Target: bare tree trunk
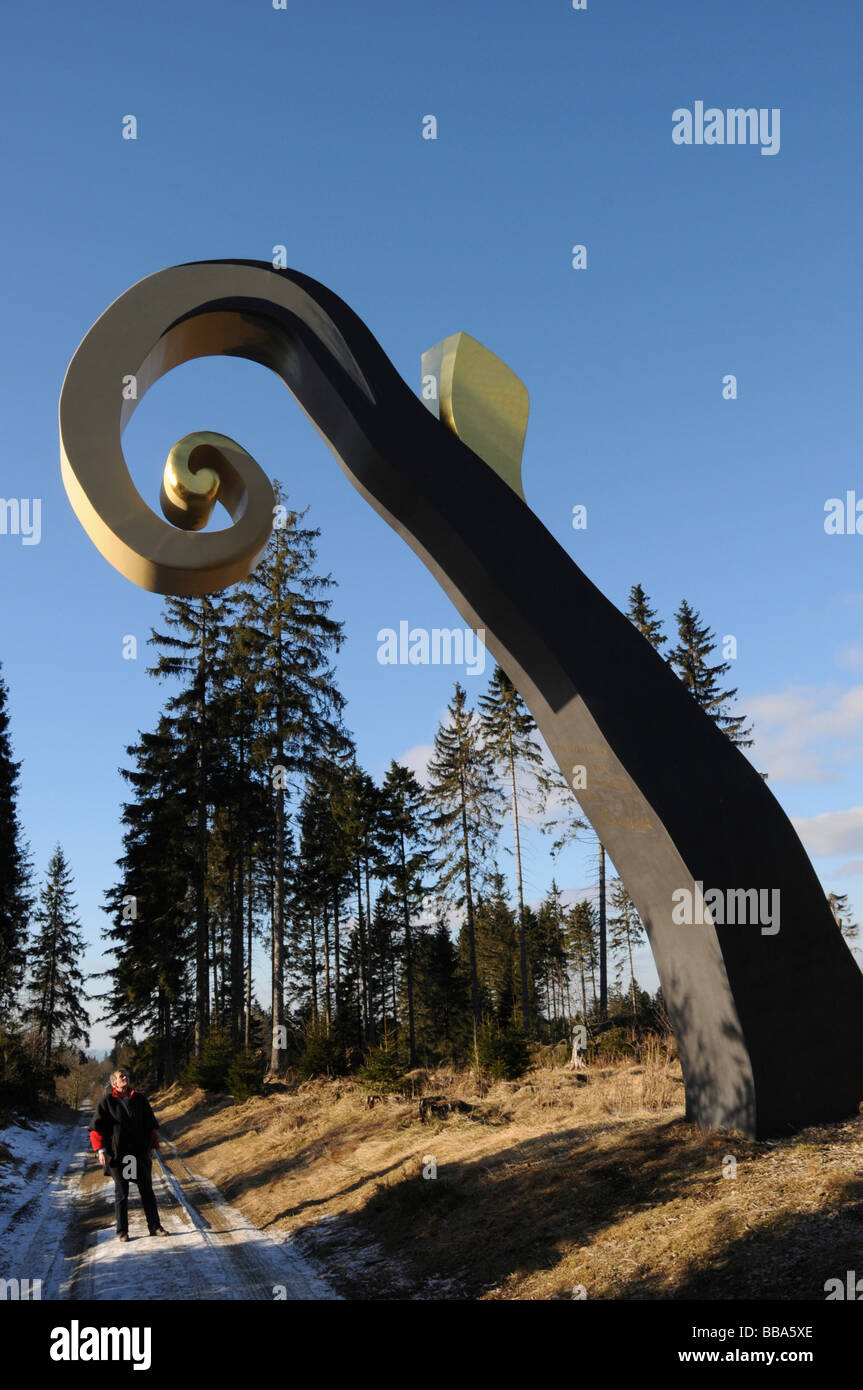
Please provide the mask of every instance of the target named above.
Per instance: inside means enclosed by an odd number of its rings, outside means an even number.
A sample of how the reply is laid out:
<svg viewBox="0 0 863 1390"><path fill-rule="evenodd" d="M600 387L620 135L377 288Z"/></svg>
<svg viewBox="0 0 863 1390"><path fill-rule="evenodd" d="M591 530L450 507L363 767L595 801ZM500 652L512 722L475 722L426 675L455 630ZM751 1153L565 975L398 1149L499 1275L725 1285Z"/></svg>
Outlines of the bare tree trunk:
<svg viewBox="0 0 863 1390"><path fill-rule="evenodd" d="M207 704L206 699L205 664L207 621L206 599L201 602L201 619L199 656L200 708L199 716L197 838L198 855L196 897L196 972L194 1049L196 1057L200 1057L209 1020L208 945L209 939L208 908L206 892L207 858L207 820L205 752Z"/></svg>
<svg viewBox="0 0 863 1390"><path fill-rule="evenodd" d="M163 1035L165 1039L165 1079L168 1086L172 1085L175 1080L175 1062L170 1001L163 992L161 1001L163 1014Z"/></svg>
<svg viewBox="0 0 863 1390"><path fill-rule="evenodd" d="M369 999L367 979L366 936L364 925L360 863L357 859L356 870L356 882L358 925L357 929L359 954L359 978L361 990L361 1030L364 1043L370 1040L369 1025Z"/></svg>
<svg viewBox="0 0 863 1390"><path fill-rule="evenodd" d="M600 842L599 847L599 909L600 991L599 1011L601 1020L606 1020L608 1016L607 963L606 893L605 848Z"/></svg>
<svg viewBox="0 0 863 1390"><path fill-rule="evenodd" d="M369 854L365 853L364 860L365 894L366 904L366 918L368 941L367 983L369 999L368 1004L369 1038L371 1045L376 1042L374 975L372 956L372 920L370 900ZM381 999L382 1007L385 1011L385 997L384 992L385 982L382 978Z"/></svg>
<svg viewBox="0 0 863 1390"><path fill-rule="evenodd" d="M518 929L520 960L521 994L523 1029L525 1036L530 1036L531 1024L528 975L522 868L520 848L520 835L515 762L512 744L512 737L510 733L509 744L509 756L517 883L518 919Z"/></svg>
<svg viewBox="0 0 863 1390"><path fill-rule="evenodd" d="M214 989L213 993L214 1011L220 1026L224 1018L225 980L225 949L224 916L220 911L216 919L213 923L212 935L213 941L213 973ZM217 933L216 920L218 924L218 937Z"/></svg>
<svg viewBox="0 0 863 1390"><path fill-rule="evenodd" d="M409 1067L416 1067L413 962L412 933L410 919L410 907L408 897L406 875L406 860L404 834L399 832L403 890L402 903L405 940L405 960L408 1015L408 1043Z"/></svg>
<svg viewBox="0 0 863 1390"><path fill-rule="evenodd" d="M251 1042L252 971L253 916L252 871L252 857L250 848L248 883L246 906L247 921L246 928L247 932L245 1002L244 1038L246 1048L250 1048Z"/></svg>
<svg viewBox="0 0 863 1390"><path fill-rule="evenodd" d="M240 1044L240 1011L238 1007L238 995L241 991L241 965L242 937L241 924L238 929L237 900L237 877L235 867L235 855L233 819L229 811L228 822L228 837L230 849L226 867L228 883L228 993L230 997L229 1026L231 1045L235 1050ZM238 952L240 956L240 967L238 972Z"/></svg>
<svg viewBox="0 0 863 1390"><path fill-rule="evenodd" d="M53 1047L54 1023L54 1014L56 1003L56 936L52 945L52 953L48 989L48 1000L45 1039L44 1061L46 1066L50 1066Z"/></svg>
<svg viewBox="0 0 863 1390"><path fill-rule="evenodd" d="M244 981L243 938L244 876L245 794L245 758L243 745L241 740L240 753L240 785L241 789L239 812L239 844L234 851L232 831L232 866L234 852L236 852L236 885L231 917L231 1030L234 1046L239 1046L244 1034Z"/></svg>
<svg viewBox="0 0 863 1390"><path fill-rule="evenodd" d="M398 1031L397 983L396 976L395 951L391 950L390 958L391 974L392 1007L393 1011L393 1023L394 1031Z"/></svg>
<svg viewBox="0 0 863 1390"><path fill-rule="evenodd" d="M478 1063L478 1044L479 1016L480 1012L473 904L471 882L471 872L466 807L463 789L462 790L461 810L462 814L463 860L470 966L475 1062Z"/></svg>
<svg viewBox="0 0 863 1390"><path fill-rule="evenodd" d="M283 790L280 785L276 790L276 853L272 924L272 1045L270 1070L273 1075L281 1075L284 1068L285 1049L283 1045L284 1035L284 850L285 818ZM280 755L279 766L284 762Z"/></svg>
<svg viewBox="0 0 863 1390"><path fill-rule="evenodd" d="M583 1018L586 1024L587 1018L586 981L585 975L583 950L579 949L579 967L582 998L582 1004Z"/></svg>
<svg viewBox="0 0 863 1390"><path fill-rule="evenodd" d="M631 993L634 1017L636 1024L638 1016L637 996L634 975L634 967L631 931L627 924L627 942L631 976Z"/></svg>
<svg viewBox="0 0 863 1390"><path fill-rule="evenodd" d="M312 1022L314 1026L317 1022L318 1016L317 970L315 915L313 910L310 914L311 973L312 995Z"/></svg>
<svg viewBox="0 0 863 1390"><path fill-rule="evenodd" d="M338 1024L341 1014L341 984L340 961L340 906L337 894L334 891L333 900L334 946L335 1002L335 1019Z"/></svg>
<svg viewBox="0 0 863 1390"><path fill-rule="evenodd" d="M322 909L323 914L324 962L325 1019L326 1031L329 1036L332 1022L331 1007L330 949L329 930L329 914L327 909L326 894L324 894Z"/></svg>

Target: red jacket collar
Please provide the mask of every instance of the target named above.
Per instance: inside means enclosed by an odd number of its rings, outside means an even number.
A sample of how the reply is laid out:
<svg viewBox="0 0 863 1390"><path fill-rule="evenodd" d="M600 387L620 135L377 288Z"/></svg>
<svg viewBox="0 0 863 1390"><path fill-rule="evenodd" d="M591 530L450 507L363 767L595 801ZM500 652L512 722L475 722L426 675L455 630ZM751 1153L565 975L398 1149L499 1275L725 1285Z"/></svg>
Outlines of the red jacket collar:
<svg viewBox="0 0 863 1390"><path fill-rule="evenodd" d="M112 1093L114 1097L123 1098L130 1098L134 1093L134 1089L126 1087L120 1090L115 1087L112 1088Z"/></svg>

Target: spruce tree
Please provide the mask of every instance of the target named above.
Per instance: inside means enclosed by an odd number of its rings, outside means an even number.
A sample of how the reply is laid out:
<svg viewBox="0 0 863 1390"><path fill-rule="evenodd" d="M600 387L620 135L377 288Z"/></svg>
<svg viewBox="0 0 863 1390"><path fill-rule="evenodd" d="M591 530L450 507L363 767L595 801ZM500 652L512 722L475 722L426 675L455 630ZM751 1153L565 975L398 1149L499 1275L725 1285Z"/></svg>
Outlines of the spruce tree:
<svg viewBox="0 0 863 1390"><path fill-rule="evenodd" d="M544 765L538 741L536 724L518 692L500 666L496 666L491 679L488 692L480 701L482 735L488 750L498 766L503 766L510 788L516 867L522 1025L527 1035L531 1029L531 1023L520 832L517 773L532 773L535 779Z"/></svg>
<svg viewBox="0 0 863 1390"><path fill-rule="evenodd" d="M597 836L598 854L598 894L597 898L598 916L598 944L600 985L599 990L599 1019L606 1020L608 1012L607 960L608 956L607 941L606 859L606 852L603 844Z"/></svg>
<svg viewBox="0 0 863 1390"><path fill-rule="evenodd" d="M23 983L28 916L33 902L30 890L31 870L18 816L17 804L20 763L13 760L9 728L8 691L6 684L0 676L0 1016L9 1019L14 1013L20 988Z"/></svg>
<svg viewBox="0 0 863 1390"><path fill-rule="evenodd" d="M105 1014L115 1037L131 1037L141 1029L150 1041L150 1057L158 1084L172 1084L181 1054L185 1055L188 1035L194 1032L196 915L195 875L198 859L196 840L188 828L196 822L198 790L196 749L183 738L175 722L163 714L154 733L141 735L138 743L126 749L134 765L120 771L134 794L122 809L123 853L118 863L120 878L106 893L106 911L112 923L103 934L111 944L111 966L101 974L110 981Z"/></svg>
<svg viewBox="0 0 863 1390"><path fill-rule="evenodd" d="M537 911L535 931L536 955L534 970L537 978L542 980L546 998L546 1016L549 1027L549 1040L554 1042L560 1035L561 1020L569 1029L571 1005L566 939L567 915L562 903L561 891L553 879L550 888Z"/></svg>
<svg viewBox="0 0 863 1390"><path fill-rule="evenodd" d="M208 886L208 852L212 771L219 759L218 745L220 733L211 706L220 667L224 642L224 617L221 603L209 597L195 599L168 597L163 617L167 633L153 632L148 643L163 649L148 673L160 679L172 678L183 682L179 691L167 700L166 709L175 718L177 731L185 747L193 751L196 763L194 833L196 856L194 876L196 936L195 941L195 1055L200 1058L211 1015L210 967L214 955L210 937ZM212 1004L217 1004L214 990Z"/></svg>
<svg viewBox="0 0 863 1390"><path fill-rule="evenodd" d="M369 954L375 979L379 982L380 1029L383 1039L382 1046L397 1046L400 1035L400 996L399 981L402 971L404 953L401 935L401 907L390 887L384 884L375 902L369 928Z"/></svg>
<svg viewBox="0 0 863 1390"><path fill-rule="evenodd" d="M467 973L462 969L458 951L443 915L439 915L434 927L417 927L415 965L415 1006L418 1053L424 1062L454 1061L465 1054L471 1015Z"/></svg>
<svg viewBox="0 0 863 1390"><path fill-rule="evenodd" d="M309 974L312 969L312 959L321 966L323 991L323 1028L326 1035L331 1032L334 1014L334 988L332 960L338 937L337 903L344 884L344 870L340 867L334 875L339 847L335 842L336 826L323 777L319 774L308 779L298 819L299 839L299 862L295 879L299 914L306 926L310 949L315 936L314 946L308 953Z"/></svg>
<svg viewBox="0 0 863 1390"><path fill-rule="evenodd" d="M229 627L224 631L224 641L211 702L212 715L221 735L221 755L211 770L211 794L215 803L210 855L213 872L210 892L219 915L227 925L227 977L224 989L232 1042L236 1048L242 1042L248 1051L251 1046L251 958L255 919L260 897L259 870L271 812L271 786L254 759L259 730L254 672L250 669L249 654L254 641L239 611L238 598L232 595Z"/></svg>
<svg viewBox="0 0 863 1390"><path fill-rule="evenodd" d="M587 979L592 980L592 1003L596 1001L595 971L598 958L598 925L596 908L585 898L573 906L565 916L564 937L567 952L580 981L583 1019L587 1022L588 1012Z"/></svg>
<svg viewBox="0 0 863 1390"><path fill-rule="evenodd" d="M370 951L370 930L372 918L371 895L371 880L378 863L381 849L380 838L381 795L370 776L355 765L344 769L332 793L333 812L338 825L343 849L349 864L350 899L356 908L356 952L362 1044L374 1045L376 1037L377 1000L374 967Z"/></svg>
<svg viewBox="0 0 863 1390"><path fill-rule="evenodd" d="M329 1032L329 1007L325 999L321 999L324 948L323 943L322 899L316 873L318 855L308 814L308 804L305 797L298 816L299 838L297 860L292 877L293 890L289 904L288 923L286 938L290 948L286 953L286 981L299 1005L299 1012L308 1022L313 1032L325 1035Z"/></svg>
<svg viewBox="0 0 863 1390"><path fill-rule="evenodd" d="M640 584L634 584L630 591L627 615L634 625L657 651L669 640L663 633L661 621L657 619L655 609L651 607L648 597Z"/></svg>
<svg viewBox="0 0 863 1390"><path fill-rule="evenodd" d="M520 997L519 943L516 917L506 899L505 882L502 874L495 869L489 876L488 891L477 896L475 915L476 953L482 1015L506 1028L514 1023L521 1011ZM464 931L459 945L466 945Z"/></svg>
<svg viewBox="0 0 863 1390"><path fill-rule="evenodd" d="M331 601L325 596L334 583L330 577L317 574L315 542L320 533L302 524L305 515L287 507L278 482L273 483L277 521L264 557L237 598L249 641L246 656L255 687L258 718L257 760L270 780L272 795L271 873L273 888L271 923L271 982L273 1034L270 1069L277 1076L285 1070L284 1013L285 940L290 876L288 822L293 805L299 802L305 777L345 744L340 716L344 701L336 686L330 660L342 642L342 626L330 616Z"/></svg>
<svg viewBox="0 0 863 1390"><path fill-rule="evenodd" d="M729 714L726 709L737 694L737 689L720 690L719 679L731 669L730 662L718 662L714 665L709 665L709 658L716 649L715 635L700 619L700 613L683 600L675 616L678 630L678 642L667 657L680 678L700 706L717 724L738 747L750 747L753 741L749 736L751 729L745 728L745 716Z"/></svg>
<svg viewBox="0 0 863 1390"><path fill-rule="evenodd" d="M323 764L316 772L317 791L315 795L320 801L321 812L316 822L316 833L321 849L320 878L331 910L333 971L332 989L333 995L333 1021L339 1040L344 1040L342 1012L343 998L342 973L342 921L347 898L351 890L351 859L338 812L347 766L346 755Z"/></svg>
<svg viewBox="0 0 863 1390"><path fill-rule="evenodd" d="M477 870L486 858L499 827L500 793L489 754L482 744L477 716L468 708L465 690L458 682L445 719L435 735L433 756L428 767L430 781L428 795L436 811L432 821L441 848L441 874L438 885L443 892L455 888L456 906L465 908L472 1012L475 1043L480 1021L480 1000L476 953L474 896Z"/></svg>
<svg viewBox="0 0 863 1390"><path fill-rule="evenodd" d="M392 760L381 789L380 818L381 870L400 908L403 934L408 1022L408 1060L411 1067L416 1066L416 1039L414 997L414 958L412 934L412 919L419 911L429 887L423 880L431 866L429 812L428 800L413 771Z"/></svg>
<svg viewBox="0 0 863 1390"><path fill-rule="evenodd" d="M610 919L612 952L617 961L616 982L620 986L624 961L628 961L630 973L630 990L634 1017L638 1016L638 998L634 970L633 952L645 939L645 931L639 914L623 883L618 877L611 884L610 896L613 913Z"/></svg>
<svg viewBox="0 0 863 1390"><path fill-rule="evenodd" d="M84 979L79 963L84 951L84 944L72 897L72 877L62 850L58 843L49 862L46 879L39 895L39 905L34 915L35 935L29 954L28 1004L22 1016L34 1029L40 1059L46 1067L50 1067L57 1049L77 1047L88 1042L89 1016L83 1003Z"/></svg>

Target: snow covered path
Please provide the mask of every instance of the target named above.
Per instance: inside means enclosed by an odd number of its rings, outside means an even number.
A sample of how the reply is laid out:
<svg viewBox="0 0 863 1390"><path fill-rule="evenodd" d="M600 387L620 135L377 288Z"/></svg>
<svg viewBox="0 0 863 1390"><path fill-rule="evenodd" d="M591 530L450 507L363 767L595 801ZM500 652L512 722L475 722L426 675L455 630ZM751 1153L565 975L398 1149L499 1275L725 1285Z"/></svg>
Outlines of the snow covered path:
<svg viewBox="0 0 863 1390"><path fill-rule="evenodd" d="M0 1140L15 1162L0 1164L0 1279L41 1280L41 1298L65 1300L333 1300L337 1295L287 1237L281 1241L258 1230L224 1199L211 1182L193 1175L170 1143L153 1163L153 1186L167 1238L149 1237L135 1184L129 1190L129 1243L120 1243L114 1231L113 1184L93 1164L86 1128L41 1122L26 1129L14 1125L0 1131Z"/></svg>
<svg viewBox="0 0 863 1390"><path fill-rule="evenodd" d="M64 1245L68 1237L75 1193L84 1166L81 1128L41 1122L29 1122L27 1129L14 1125L0 1131L0 1142L14 1161L0 1166L0 1279L35 1280L41 1280L41 1298L58 1299L65 1272Z"/></svg>

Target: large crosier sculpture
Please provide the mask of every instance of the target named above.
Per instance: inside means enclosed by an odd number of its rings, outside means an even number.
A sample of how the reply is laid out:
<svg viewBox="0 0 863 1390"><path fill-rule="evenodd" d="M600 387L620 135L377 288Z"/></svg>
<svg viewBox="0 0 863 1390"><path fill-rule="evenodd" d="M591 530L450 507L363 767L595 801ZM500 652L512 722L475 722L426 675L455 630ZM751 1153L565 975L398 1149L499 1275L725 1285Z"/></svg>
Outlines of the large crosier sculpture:
<svg viewBox="0 0 863 1390"><path fill-rule="evenodd" d="M565 778L583 766L587 783L577 798L621 876L647 928L682 1060L689 1117L704 1126L733 1127L758 1138L851 1114L863 1098L863 982L799 839L763 779L702 710L654 649L582 573L527 506L521 490L520 466L528 394L506 366L465 335L455 335L424 356L423 371L436 390L428 408L406 385L362 321L331 290L305 276L255 261L215 261L178 266L149 277L118 298L87 334L69 366L60 400L61 466L70 501L92 540L111 563L136 584L163 594L203 595L245 578L263 553L273 524L273 487L259 465L240 446L218 434L191 435L173 448L162 483L163 520L142 500L127 470L120 435L137 402L123 399L121 379L135 376L137 400L168 369L196 357L220 353L253 359L278 373L322 435L356 488L423 560L468 624L485 632L487 645L525 699ZM672 919L679 889L698 897L698 885L724 890L760 889L780 894L779 931L764 933L757 924L718 925L705 910L703 924L679 925ZM217 498L235 523L223 532L201 531Z"/></svg>

